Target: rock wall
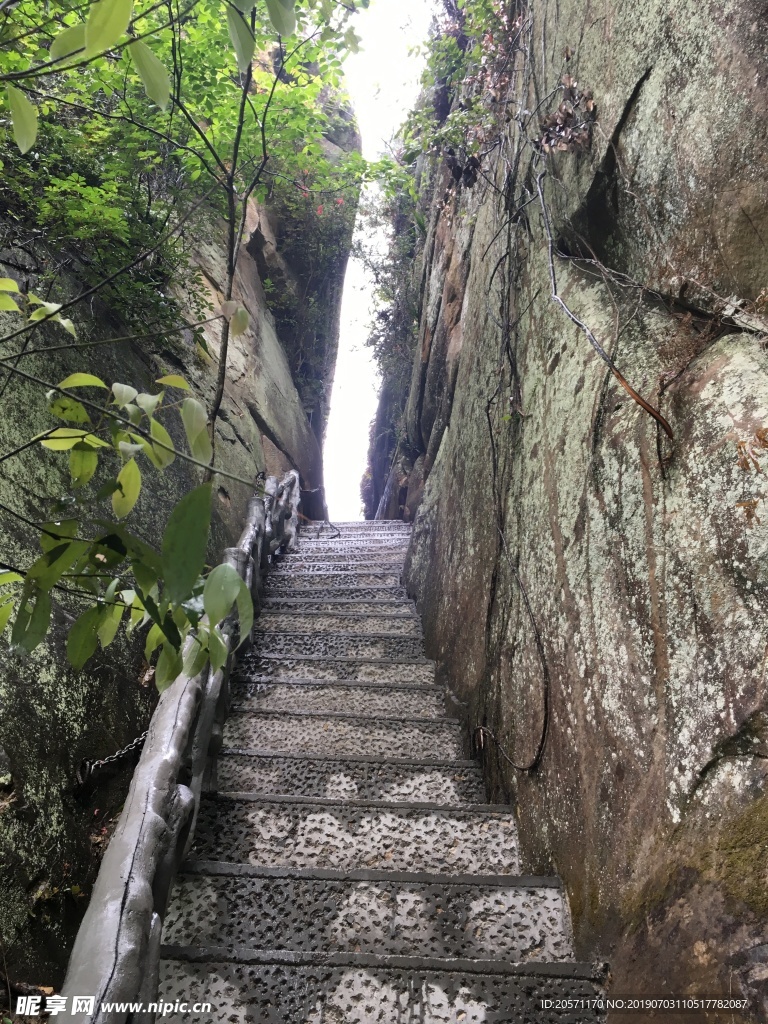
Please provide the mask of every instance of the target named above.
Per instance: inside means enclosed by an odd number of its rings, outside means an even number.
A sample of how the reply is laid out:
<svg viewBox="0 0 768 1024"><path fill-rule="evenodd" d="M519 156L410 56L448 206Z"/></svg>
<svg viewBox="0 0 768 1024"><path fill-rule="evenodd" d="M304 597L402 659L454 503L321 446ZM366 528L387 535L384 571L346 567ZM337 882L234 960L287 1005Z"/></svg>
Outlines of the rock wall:
<svg viewBox="0 0 768 1024"><path fill-rule="evenodd" d="M510 110L483 158L476 186L458 186L443 159L431 171L429 227L415 272L421 288L419 335L406 419L408 441L393 455L414 465L387 513L415 520L406 578L424 616L429 653L467 712L472 738L484 726L482 754L493 794L518 806L526 869L559 872L569 891L579 957L610 960L613 991L653 994L744 993L752 1007L743 1020L765 1020L768 1013L768 739L766 699L768 510L762 462L768 440L768 358L764 315L768 221L764 168L768 154L768 43L763 2L608 4L543 3L521 11L507 92L487 99ZM575 89L597 106L584 121L590 138L572 143L546 120ZM623 388L573 317L591 331L635 389L669 421L672 440ZM552 272L572 318L552 299Z"/></svg>
<svg viewBox="0 0 768 1024"><path fill-rule="evenodd" d="M58 986L113 817L120 808L136 759L134 755L101 772L85 790L77 786L77 771L82 762L111 755L145 730L156 695L142 656L143 638L132 644L120 638L105 652L98 651L80 674L67 667L64 647L67 628L78 606L54 600L54 625L47 642L27 657L9 649L7 633L0 640L0 926L5 973L13 982ZM225 394L216 429L216 465L246 482L216 476L210 562L216 564L224 547L236 542L257 473L280 474L293 467L300 471L307 515L323 515L321 451L277 333L253 250L255 237L275 238L268 212L252 203L238 266L235 296L251 313L248 331L230 340ZM75 370L96 371L106 382L120 381L152 392L154 379L166 373L183 373L195 395L210 408L217 379L220 320L205 327L208 355L189 332L100 347L90 352L60 351L26 355L19 364L29 374L55 384ZM0 465L0 502L33 523L45 520L50 499L68 489L67 456L31 447ZM225 228L211 213L193 226L195 279L177 287L175 300L181 316L192 322L202 305L210 316L219 312L225 275ZM198 470L178 460L161 475L146 467L145 487L128 524L151 542L158 542L174 502L200 481ZM0 423L0 452L6 453L53 424L45 404L45 388L16 376L8 380ZM2 562L23 568L38 556L34 529L3 512ZM146 333L98 300L78 325L80 340ZM350 231L340 238L341 255L330 276L323 312L331 325L336 324ZM0 254L18 277L34 278L29 253L8 244ZM34 348L59 347L68 336L58 327L49 327L37 332ZM333 367L337 340L331 328L324 341L329 351L323 367ZM263 263L267 273L283 256L276 245ZM37 260L60 258L38 246ZM182 432L169 426L176 442L186 451ZM64 285L76 293L80 287L74 274Z"/></svg>

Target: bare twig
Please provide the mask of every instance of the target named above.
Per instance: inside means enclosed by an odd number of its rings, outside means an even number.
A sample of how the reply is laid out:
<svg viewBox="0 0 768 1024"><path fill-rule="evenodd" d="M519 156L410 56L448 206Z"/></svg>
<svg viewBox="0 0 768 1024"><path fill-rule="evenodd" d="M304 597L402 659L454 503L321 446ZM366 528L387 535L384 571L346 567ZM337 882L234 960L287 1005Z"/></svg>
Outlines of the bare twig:
<svg viewBox="0 0 768 1024"><path fill-rule="evenodd" d="M542 170L537 177L536 182L548 244L548 259L552 298L561 308L573 323L582 330L601 359L607 364L618 381L638 405L654 418L670 438L674 437L671 427L663 415L638 394L618 369L610 356L601 345L590 328L573 312L558 293L554 259L554 244L547 207L543 196L542 181L546 171Z"/></svg>

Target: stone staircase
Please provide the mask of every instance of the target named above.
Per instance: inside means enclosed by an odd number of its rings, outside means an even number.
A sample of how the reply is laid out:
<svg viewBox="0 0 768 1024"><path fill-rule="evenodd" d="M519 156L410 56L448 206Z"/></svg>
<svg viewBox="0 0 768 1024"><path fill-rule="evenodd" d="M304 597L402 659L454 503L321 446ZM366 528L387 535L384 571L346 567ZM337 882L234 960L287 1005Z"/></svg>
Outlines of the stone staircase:
<svg viewBox="0 0 768 1024"><path fill-rule="evenodd" d="M270 575L254 646L234 676L225 743L200 812L193 855L180 874L164 927L159 997L168 1002L211 1002L211 1013L166 1013L163 1020L268 1024L444 1024L459 1022L570 1024L601 1019L585 1002L599 994L592 965L573 962L566 903L557 879L520 876L515 820L507 807L487 804L479 765L465 759L460 725L446 714L445 693L434 684L434 665L423 657L420 624L400 582L409 531L402 523L341 524L339 538L316 526L302 532L299 554L284 556Z"/></svg>

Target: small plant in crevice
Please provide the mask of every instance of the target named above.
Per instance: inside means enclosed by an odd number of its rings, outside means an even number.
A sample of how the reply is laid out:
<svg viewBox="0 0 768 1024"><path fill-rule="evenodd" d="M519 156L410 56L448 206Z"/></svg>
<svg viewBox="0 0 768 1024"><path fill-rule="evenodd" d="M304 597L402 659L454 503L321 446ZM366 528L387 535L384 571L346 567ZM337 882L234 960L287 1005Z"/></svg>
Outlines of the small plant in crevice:
<svg viewBox="0 0 768 1024"><path fill-rule="evenodd" d="M564 74L561 79L562 98L557 108L545 117L541 123L541 134L533 140L533 146L539 149L546 155L555 152L575 153L588 149L591 143L593 125L598 114L591 90L582 91L577 82L570 74Z"/></svg>

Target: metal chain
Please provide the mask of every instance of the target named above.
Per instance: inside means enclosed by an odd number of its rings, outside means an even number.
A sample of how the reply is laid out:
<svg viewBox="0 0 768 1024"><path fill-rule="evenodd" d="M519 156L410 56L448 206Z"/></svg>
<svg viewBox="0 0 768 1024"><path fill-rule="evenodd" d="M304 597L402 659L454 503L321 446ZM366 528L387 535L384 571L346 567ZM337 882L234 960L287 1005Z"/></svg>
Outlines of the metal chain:
<svg viewBox="0 0 768 1024"><path fill-rule="evenodd" d="M86 760L81 763L77 770L77 781L80 786L84 785L95 771L99 770L107 765L116 763L137 749L142 747L148 735L148 730L138 736L120 750L104 758L95 760Z"/></svg>

